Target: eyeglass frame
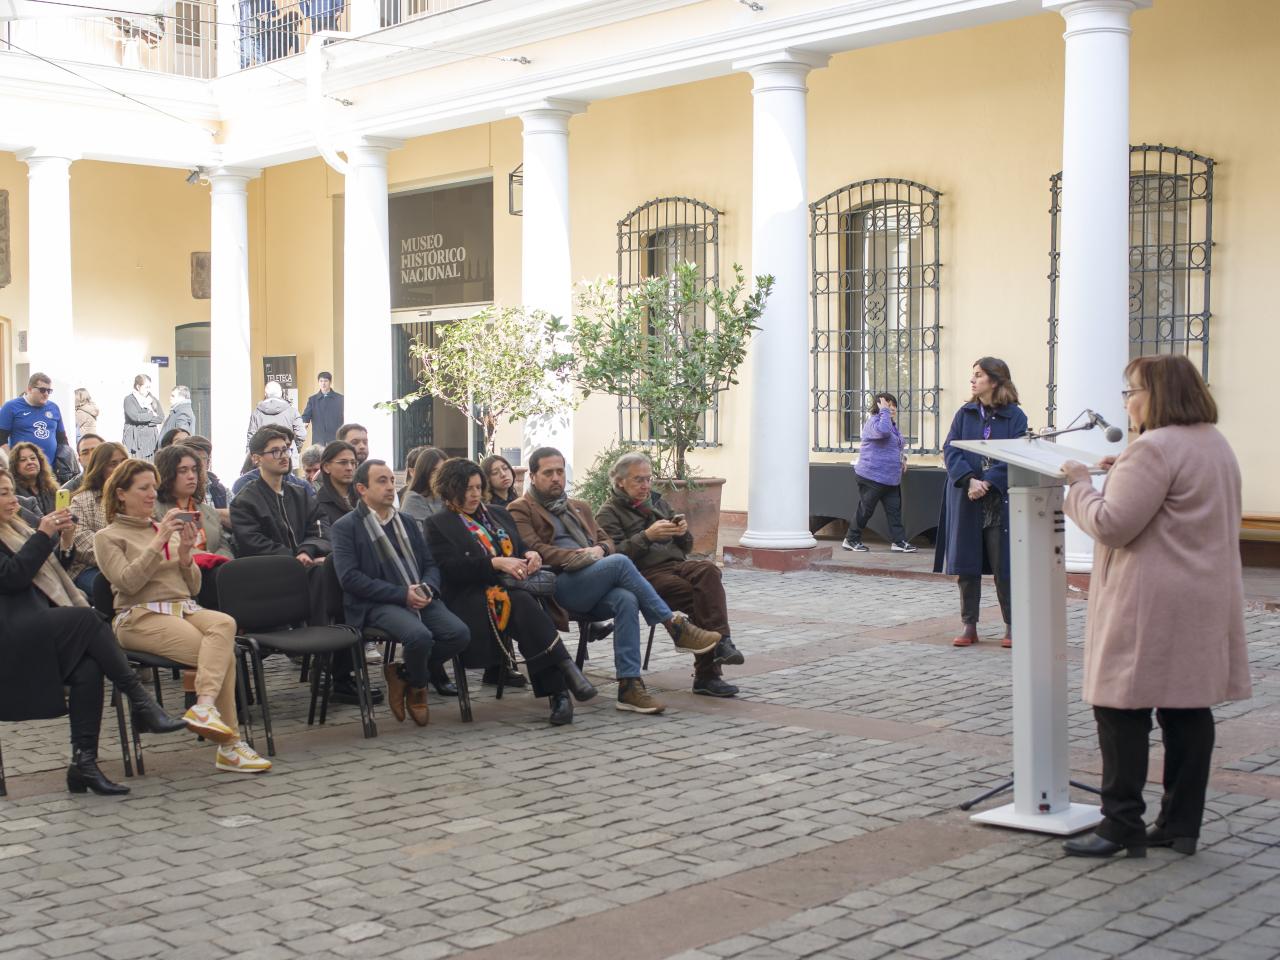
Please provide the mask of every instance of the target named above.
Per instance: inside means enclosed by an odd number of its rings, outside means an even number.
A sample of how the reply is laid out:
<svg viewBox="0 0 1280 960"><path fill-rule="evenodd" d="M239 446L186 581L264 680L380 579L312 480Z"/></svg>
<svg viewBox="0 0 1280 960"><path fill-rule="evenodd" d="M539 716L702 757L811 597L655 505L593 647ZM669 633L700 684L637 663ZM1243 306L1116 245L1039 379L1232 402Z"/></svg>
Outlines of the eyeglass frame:
<svg viewBox="0 0 1280 960"><path fill-rule="evenodd" d="M286 446L273 451L269 449L265 450L257 456L268 457L275 459L281 459L290 456L290 447Z"/></svg>
<svg viewBox="0 0 1280 960"><path fill-rule="evenodd" d="M1147 388L1129 388L1121 391L1122 401L1126 401L1133 395L1139 392L1145 392Z"/></svg>

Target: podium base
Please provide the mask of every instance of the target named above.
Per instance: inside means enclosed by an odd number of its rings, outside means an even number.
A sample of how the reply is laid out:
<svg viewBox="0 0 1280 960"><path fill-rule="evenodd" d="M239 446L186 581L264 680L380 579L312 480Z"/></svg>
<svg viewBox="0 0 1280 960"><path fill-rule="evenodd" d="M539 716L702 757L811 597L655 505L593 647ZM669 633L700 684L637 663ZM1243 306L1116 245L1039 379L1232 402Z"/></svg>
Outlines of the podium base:
<svg viewBox="0 0 1280 960"><path fill-rule="evenodd" d="M1072 802L1067 809L1055 813L1041 814L1022 814L1015 810L1013 803L971 815L970 820L974 822L1020 830L1064 836L1076 834L1095 826L1103 820L1100 807Z"/></svg>

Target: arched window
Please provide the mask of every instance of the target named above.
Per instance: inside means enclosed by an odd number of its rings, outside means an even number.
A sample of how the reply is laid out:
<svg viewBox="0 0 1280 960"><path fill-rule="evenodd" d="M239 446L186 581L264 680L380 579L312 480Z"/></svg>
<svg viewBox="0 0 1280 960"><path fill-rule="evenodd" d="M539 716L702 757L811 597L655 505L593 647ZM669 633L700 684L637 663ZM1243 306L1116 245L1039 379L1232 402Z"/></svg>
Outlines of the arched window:
<svg viewBox="0 0 1280 960"><path fill-rule="evenodd" d="M618 289L620 300L631 289L651 278L671 276L677 264L688 262L697 266L702 284L719 286L719 211L707 203L686 197L667 197L651 200L633 210L617 223ZM633 397L620 397L619 402L619 438L625 441L649 442L654 436ZM718 401L704 413L698 446L719 446ZM687 321L694 328L705 328L707 317L700 310Z"/></svg>
<svg viewBox="0 0 1280 960"><path fill-rule="evenodd" d="M1129 357L1180 352L1196 362L1208 380L1212 238L1213 160L1190 151L1166 145L1131 145L1129 205ZM1055 426L1057 377L1059 243L1062 173L1050 177L1051 206L1048 425Z"/></svg>
<svg viewBox="0 0 1280 960"><path fill-rule="evenodd" d="M939 193L925 185L898 179L873 179L850 184L810 205L813 279L812 379L813 447L814 451L853 451L860 442L860 431L876 392L888 391L899 399L899 425L910 452L936 452L940 446L939 405Z"/></svg>

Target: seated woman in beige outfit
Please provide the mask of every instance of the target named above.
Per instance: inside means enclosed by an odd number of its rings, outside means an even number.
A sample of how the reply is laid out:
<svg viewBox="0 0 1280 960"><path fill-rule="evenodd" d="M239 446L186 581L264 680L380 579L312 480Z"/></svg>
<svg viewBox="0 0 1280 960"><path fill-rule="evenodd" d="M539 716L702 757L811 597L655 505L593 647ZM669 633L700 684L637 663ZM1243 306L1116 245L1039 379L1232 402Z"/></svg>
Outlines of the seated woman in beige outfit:
<svg viewBox="0 0 1280 960"><path fill-rule="evenodd" d="M131 458L111 475L102 499L108 525L95 536L95 551L100 571L112 585L116 615L114 626L121 646L195 666L197 703L183 716L191 730L218 744L215 766L219 770L256 773L270 769L271 764L239 739L235 697L234 620L225 614L200 608L192 599L200 590L201 573L193 558L198 528L176 507L157 520L153 518L159 476L151 463Z"/></svg>

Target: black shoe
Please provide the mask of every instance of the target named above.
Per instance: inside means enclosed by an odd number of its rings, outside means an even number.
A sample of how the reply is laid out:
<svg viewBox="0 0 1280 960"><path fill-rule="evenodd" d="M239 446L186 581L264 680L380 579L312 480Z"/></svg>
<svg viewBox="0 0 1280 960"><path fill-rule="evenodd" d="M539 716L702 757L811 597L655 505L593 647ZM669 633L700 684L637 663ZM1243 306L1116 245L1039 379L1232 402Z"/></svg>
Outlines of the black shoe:
<svg viewBox="0 0 1280 960"><path fill-rule="evenodd" d="M739 688L716 676L708 676L704 677L695 677L692 690L694 694L723 698L729 698L734 696L739 692Z"/></svg>
<svg viewBox="0 0 1280 960"><path fill-rule="evenodd" d="M73 793L82 794L90 790L99 795L124 795L130 793L130 788L110 781L102 772L97 764L96 749L74 749L71 763L68 768L66 777L68 790Z"/></svg>
<svg viewBox="0 0 1280 960"><path fill-rule="evenodd" d="M1063 851L1070 856L1105 858L1110 857L1122 851L1130 858L1146 858L1146 844L1144 840L1128 844L1115 843L1095 833L1085 837L1073 838L1063 842Z"/></svg>
<svg viewBox="0 0 1280 960"><path fill-rule="evenodd" d="M744 656L728 636L723 636L713 651L713 662L718 665L742 665L746 661Z"/></svg>
<svg viewBox="0 0 1280 960"><path fill-rule="evenodd" d="M1155 825L1148 828L1146 835L1146 842L1149 847L1171 848L1176 852L1186 855L1191 855L1195 853L1197 848L1197 838L1172 836L1166 833L1163 827Z"/></svg>
<svg viewBox="0 0 1280 960"><path fill-rule="evenodd" d="M359 705L359 699L354 679L334 680L330 696L330 702L334 702L353 705ZM379 705L383 703L384 697L381 689L371 686L369 692L370 705Z"/></svg>
<svg viewBox="0 0 1280 960"><path fill-rule="evenodd" d="M430 680L431 684L439 695L447 697L458 697L458 690L456 685L449 677L442 664L429 668Z"/></svg>
<svg viewBox="0 0 1280 960"><path fill-rule="evenodd" d="M565 659L557 662L557 667L564 677L569 690L579 702L585 702L595 697L598 691L580 671L573 660Z"/></svg>
<svg viewBox="0 0 1280 960"><path fill-rule="evenodd" d="M551 711L549 721L551 725L558 726L572 724L574 713L573 701L567 693L559 692L551 695L550 700Z"/></svg>
<svg viewBox="0 0 1280 960"><path fill-rule="evenodd" d="M527 684L525 677L516 670L507 669L503 685L507 688L524 688ZM497 686L501 668L495 667L486 667L481 681L484 685Z"/></svg>
<svg viewBox="0 0 1280 960"><path fill-rule="evenodd" d="M170 717L154 700L140 681L135 676L132 682L119 687L131 704L134 729L139 732L169 733L187 729L187 724L182 717Z"/></svg>
<svg viewBox="0 0 1280 960"><path fill-rule="evenodd" d="M595 642L609 637L614 631L614 625L613 621L604 621L600 622L591 622L588 633L588 642Z"/></svg>

